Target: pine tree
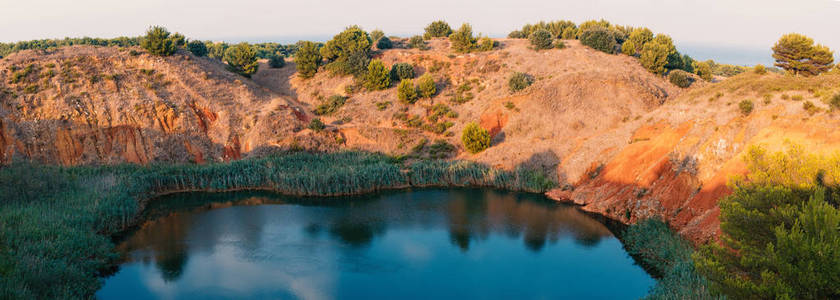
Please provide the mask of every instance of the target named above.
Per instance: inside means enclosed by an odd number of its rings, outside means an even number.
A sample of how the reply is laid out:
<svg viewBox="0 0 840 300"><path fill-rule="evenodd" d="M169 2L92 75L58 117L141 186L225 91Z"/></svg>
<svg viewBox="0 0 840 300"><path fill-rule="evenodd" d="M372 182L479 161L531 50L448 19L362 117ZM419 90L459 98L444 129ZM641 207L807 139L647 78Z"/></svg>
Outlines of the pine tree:
<svg viewBox="0 0 840 300"><path fill-rule="evenodd" d="M833 52L828 48L822 45L814 45L813 39L800 34L791 33L782 36L772 49L773 51L773 57L776 61L775 65L793 73L793 74L814 75L830 70L833 62Z"/></svg>
<svg viewBox="0 0 840 300"><path fill-rule="evenodd" d="M227 63L230 70L245 77L249 77L257 71L258 67L256 52L254 48L248 43L242 42L228 49L225 53L224 59Z"/></svg>
<svg viewBox="0 0 840 300"><path fill-rule="evenodd" d="M314 76L317 72L322 60L317 44L307 41L299 42L299 46L294 59L299 76L306 79Z"/></svg>
<svg viewBox="0 0 840 300"><path fill-rule="evenodd" d="M365 85L367 89L372 90L380 90L387 89L390 85L391 81L389 71L382 62L381 60L375 59L371 60L368 66L368 72L366 78Z"/></svg>

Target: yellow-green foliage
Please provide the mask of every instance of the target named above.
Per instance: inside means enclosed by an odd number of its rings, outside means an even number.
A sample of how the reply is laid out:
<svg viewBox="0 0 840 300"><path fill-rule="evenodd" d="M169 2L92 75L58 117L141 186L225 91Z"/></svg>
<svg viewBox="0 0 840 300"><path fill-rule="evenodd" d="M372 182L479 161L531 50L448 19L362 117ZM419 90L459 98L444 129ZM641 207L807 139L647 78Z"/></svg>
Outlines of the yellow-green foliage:
<svg viewBox="0 0 840 300"><path fill-rule="evenodd" d="M816 75L828 71L832 66L834 60L832 51L825 46L818 44L814 44L814 40L801 34L791 33L781 37L773 47L773 57L776 61L776 66L780 67L795 74Z"/></svg>
<svg viewBox="0 0 840 300"><path fill-rule="evenodd" d="M433 78L430 74L423 74L418 80L418 86L421 97L426 98L431 98L437 93L436 84Z"/></svg>
<svg viewBox="0 0 840 300"><path fill-rule="evenodd" d="M472 28L468 23L464 23L458 30L449 35L450 46L453 51L459 53L467 53L473 51L477 46L477 40L473 37Z"/></svg>
<svg viewBox="0 0 840 300"><path fill-rule="evenodd" d="M821 174L822 180L826 185L840 185L840 152L835 152L830 155L824 155L809 153L805 147L792 143L787 143L785 152L769 152L764 146L751 146L744 158L749 172L746 177L736 177L735 182L748 182L760 185L779 185L797 189L808 189L814 187L816 175Z"/></svg>
<svg viewBox="0 0 840 300"><path fill-rule="evenodd" d="M465 149L471 153L477 153L489 148L491 140L490 135L488 131L482 128L475 122L471 122L465 126L462 135L462 141L464 145Z"/></svg>
<svg viewBox="0 0 840 300"><path fill-rule="evenodd" d="M165 27L155 26L148 29L145 36L144 36L139 44L151 54L161 56L168 56L174 54L177 49L177 39L180 37L172 36L171 37L169 32Z"/></svg>
<svg viewBox="0 0 840 300"><path fill-rule="evenodd" d="M403 79L398 86L398 99L403 102L410 104L412 104L416 101L418 97L417 93L417 89L411 79Z"/></svg>
<svg viewBox="0 0 840 300"><path fill-rule="evenodd" d="M299 43L299 49L295 55L294 59L299 76L303 78L312 78L317 72L322 60L322 58L317 44L309 41L304 41Z"/></svg>
<svg viewBox="0 0 840 300"><path fill-rule="evenodd" d="M365 83L365 87L370 90L381 90L386 89L390 87L391 81L391 76L389 71L382 62L381 60L375 59L369 63Z"/></svg>
<svg viewBox="0 0 840 300"><path fill-rule="evenodd" d="M640 57L640 64L651 72L658 74L664 74L666 66L668 62L668 56L670 52L670 48L668 44L658 42L654 40L645 44L642 49Z"/></svg>
<svg viewBox="0 0 840 300"><path fill-rule="evenodd" d="M224 58L228 65L228 67L231 71L246 77L249 77L257 71L258 67L256 52L248 43L242 42L226 50Z"/></svg>
<svg viewBox="0 0 840 300"><path fill-rule="evenodd" d="M448 37L452 34L452 30L448 23L442 20L438 20L429 24L425 29L425 34L424 32L423 38L427 39L439 37Z"/></svg>

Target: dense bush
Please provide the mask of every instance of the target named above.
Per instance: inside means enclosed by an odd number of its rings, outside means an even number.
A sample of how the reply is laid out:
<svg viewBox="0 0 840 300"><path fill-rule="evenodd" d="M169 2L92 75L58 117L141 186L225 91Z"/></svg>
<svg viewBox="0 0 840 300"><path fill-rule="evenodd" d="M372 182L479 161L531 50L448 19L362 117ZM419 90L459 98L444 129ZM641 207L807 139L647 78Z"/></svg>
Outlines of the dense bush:
<svg viewBox="0 0 840 300"><path fill-rule="evenodd" d="M760 64L758 64L754 66L753 71L754 73L759 75L763 75L767 73L767 70L764 65Z"/></svg>
<svg viewBox="0 0 840 300"><path fill-rule="evenodd" d="M208 51L207 56L212 58L221 60L224 58L224 54L229 46L229 44L222 42L212 43L214 42L205 42L205 46L207 47Z"/></svg>
<svg viewBox="0 0 840 300"><path fill-rule="evenodd" d="M316 74L321 63L322 58L317 44L309 41L304 41L299 43L299 49L295 55L294 59L299 76L303 78L311 78Z"/></svg>
<svg viewBox="0 0 840 300"><path fill-rule="evenodd" d="M563 39L570 40L577 39L578 29L574 27L570 27L563 30L561 37Z"/></svg>
<svg viewBox="0 0 840 300"><path fill-rule="evenodd" d="M520 72L516 72L511 75L508 82L508 86L511 93L514 93L524 89L530 86L534 81L533 77L525 73Z"/></svg>
<svg viewBox="0 0 840 300"><path fill-rule="evenodd" d="M671 83L681 88L688 88L693 82L693 78L687 72L680 70L673 70L668 74L668 78Z"/></svg>
<svg viewBox="0 0 840 300"><path fill-rule="evenodd" d="M196 40L194 40L187 43L186 48L194 55L200 57L206 56L208 52L208 50L204 42Z"/></svg>
<svg viewBox="0 0 840 300"><path fill-rule="evenodd" d="M573 21L559 20L561 21L544 22L544 21L534 24L526 24L519 30L514 31L509 34L508 37L513 38L529 38L534 32L542 30L548 31L550 34L552 39L561 37L563 33L569 30L573 30L577 27Z"/></svg>
<svg viewBox="0 0 840 300"><path fill-rule="evenodd" d="M530 34L529 39L530 43L535 50L549 49L552 48L552 44L553 38L552 33L544 29L540 29Z"/></svg>
<svg viewBox="0 0 840 300"><path fill-rule="evenodd" d="M698 62L696 65L695 72L700 78L706 81L711 81L713 78L712 70L710 64L707 62Z"/></svg>
<svg viewBox="0 0 840 300"><path fill-rule="evenodd" d="M453 32L449 24L444 21L440 20L430 23L425 29L424 38L427 39L439 37L449 37Z"/></svg>
<svg viewBox="0 0 840 300"><path fill-rule="evenodd" d="M466 150L471 153L475 154L480 152L490 147L491 138L488 131L482 128L475 122L472 122L466 125L462 133L462 141Z"/></svg>
<svg viewBox="0 0 840 300"><path fill-rule="evenodd" d="M271 68L281 68L285 66L285 57L281 55L276 54L271 56L268 59L268 63Z"/></svg>
<svg viewBox="0 0 840 300"><path fill-rule="evenodd" d="M154 26L147 30L145 35L142 39L140 45L151 54L161 56L168 56L174 54L177 49L176 38L171 37L169 32L164 27Z"/></svg>
<svg viewBox="0 0 840 300"><path fill-rule="evenodd" d="M829 48L819 44L815 45L813 39L800 34L793 33L782 36L773 48L773 57L776 61L775 65L783 69L791 72L795 75L799 74L808 75L816 75L829 70L832 66L834 60L833 53Z"/></svg>
<svg viewBox="0 0 840 300"><path fill-rule="evenodd" d="M336 61L327 66L328 68L334 72L340 74L351 75L357 78L362 78L366 74L370 59L368 52L359 51L350 54L346 59Z"/></svg>
<svg viewBox="0 0 840 300"><path fill-rule="evenodd" d="M231 71L246 77L249 77L256 72L258 68L258 64L255 50L247 43L243 42L236 45L230 48L226 51L224 59Z"/></svg>
<svg viewBox="0 0 840 300"><path fill-rule="evenodd" d="M320 53L323 58L328 61L327 68L335 73L345 75L352 75L358 77L364 75L369 62L369 53L372 45L372 41L368 33L357 26L351 26L335 36L330 40L320 49Z"/></svg>
<svg viewBox="0 0 840 300"><path fill-rule="evenodd" d="M635 56L637 53L637 48L634 42L630 40L627 40L622 44L621 49L621 53L622 53L629 56Z"/></svg>
<svg viewBox="0 0 840 300"><path fill-rule="evenodd" d="M640 64L652 73L662 74L666 71L665 67L668 62L668 54L670 53L670 49L668 46L655 41L647 42L642 49L641 54L639 58Z"/></svg>
<svg viewBox="0 0 840 300"><path fill-rule="evenodd" d="M308 125L309 129L315 132L320 132L324 130L326 128L324 123L319 119L321 118L313 118Z"/></svg>
<svg viewBox="0 0 840 300"><path fill-rule="evenodd" d="M464 23L458 30L449 35L450 46L453 51L460 53L468 53L476 48L476 39L473 37L471 25Z"/></svg>
<svg viewBox="0 0 840 300"><path fill-rule="evenodd" d="M581 31L579 38L582 44L589 47L606 53L613 54L617 45L614 35L609 29L602 27L591 27L591 28Z"/></svg>
<svg viewBox="0 0 840 300"><path fill-rule="evenodd" d="M754 103L750 100L742 100L739 104L739 109L743 115L748 115L752 112L754 107Z"/></svg>
<svg viewBox="0 0 840 300"><path fill-rule="evenodd" d="M366 77L365 83L365 87L370 90L381 90L386 89L390 86L391 82L390 73L381 60L375 59L371 60L368 66L368 71Z"/></svg>
<svg viewBox="0 0 840 300"><path fill-rule="evenodd" d="M413 82L413 80L409 79L403 79L398 86L398 99L404 103L413 104L418 98L417 89Z"/></svg>
<svg viewBox="0 0 840 300"><path fill-rule="evenodd" d="M488 37L483 37L478 40L476 47L477 52L478 51L489 51L493 50L496 46L496 42L492 39Z"/></svg>
<svg viewBox="0 0 840 300"><path fill-rule="evenodd" d="M635 49L632 49L633 53L637 53L641 52L644 45L654 39L654 35L650 29L642 27L643 28L637 28L632 31L629 35L625 43L631 42L631 45L635 47Z"/></svg>
<svg viewBox="0 0 840 300"><path fill-rule="evenodd" d="M396 63L392 65L390 71L390 75L393 81L401 81L405 79L412 79L415 77L415 73L413 65L406 63Z"/></svg>
<svg viewBox="0 0 840 300"><path fill-rule="evenodd" d="M393 47L393 44L391 40L387 37L382 37L378 39L376 44L377 48L381 50L394 48Z"/></svg>
<svg viewBox="0 0 840 300"><path fill-rule="evenodd" d="M339 109L346 103L347 97L339 95L333 95L328 98L325 102L317 106L314 112L317 115L329 115L335 113Z"/></svg>
<svg viewBox="0 0 840 300"><path fill-rule="evenodd" d="M378 42L381 38L385 37L385 35L383 31L378 29L376 29L370 32L370 37L373 42Z"/></svg>
<svg viewBox="0 0 840 300"><path fill-rule="evenodd" d="M426 50L428 48L426 45L425 41L422 36L416 35L410 38L408 43L408 47L414 49Z"/></svg>
<svg viewBox="0 0 840 300"><path fill-rule="evenodd" d="M423 74L418 80L418 87L420 96L424 98L432 98L437 92L436 84L433 78L430 74Z"/></svg>

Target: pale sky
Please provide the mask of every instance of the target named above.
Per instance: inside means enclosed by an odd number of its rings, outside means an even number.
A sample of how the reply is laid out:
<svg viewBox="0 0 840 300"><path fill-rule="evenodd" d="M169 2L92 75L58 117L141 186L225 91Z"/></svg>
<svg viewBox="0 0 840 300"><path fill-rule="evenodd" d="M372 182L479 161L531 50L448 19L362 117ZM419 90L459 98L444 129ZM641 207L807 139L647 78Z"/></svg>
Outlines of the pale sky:
<svg viewBox="0 0 840 300"><path fill-rule="evenodd" d="M301 39L324 40L349 25L357 24L368 30L380 28L388 35L406 36L421 33L425 25L437 19L444 19L456 28L463 22L470 22L475 32L500 38L526 23L563 19L579 22L586 20L603 18L618 24L649 27L655 32L667 33L673 37L679 49L701 59L714 58L723 62L746 64L771 62L769 49L782 34L790 32L803 33L839 52L840 45L840 0L521 0L511 1L489 0L424 0L420 1L374 0L345 1L337 0L298 0L294 1L244 0L152 0L133 1L112 0L0 0L0 42L47 38L136 36L142 34L149 25L161 25L195 39L293 42Z"/></svg>

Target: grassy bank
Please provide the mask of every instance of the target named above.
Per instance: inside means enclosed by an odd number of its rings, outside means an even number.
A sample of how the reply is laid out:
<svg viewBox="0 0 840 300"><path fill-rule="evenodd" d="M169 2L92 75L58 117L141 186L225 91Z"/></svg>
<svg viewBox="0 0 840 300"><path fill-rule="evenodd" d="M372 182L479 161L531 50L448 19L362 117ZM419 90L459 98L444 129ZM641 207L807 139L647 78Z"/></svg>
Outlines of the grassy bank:
<svg viewBox="0 0 840 300"><path fill-rule="evenodd" d="M232 162L201 165L156 165L144 166L130 165L67 167L47 166L30 163L17 163L0 169L0 299L59 299L91 297L101 285L100 274L116 260L110 236L136 223L147 200L157 195L181 191L217 191L247 189L265 189L292 195L322 196L354 194L412 186L488 186L520 191L543 192L555 185L545 174L523 169L504 171L471 162L422 161L406 164L385 155L354 152L315 154L301 153Z"/></svg>

